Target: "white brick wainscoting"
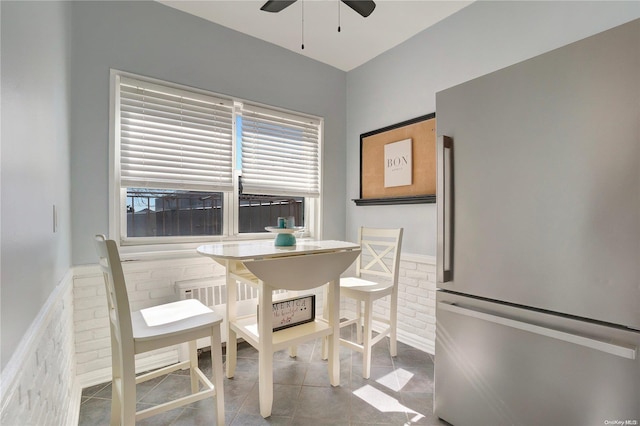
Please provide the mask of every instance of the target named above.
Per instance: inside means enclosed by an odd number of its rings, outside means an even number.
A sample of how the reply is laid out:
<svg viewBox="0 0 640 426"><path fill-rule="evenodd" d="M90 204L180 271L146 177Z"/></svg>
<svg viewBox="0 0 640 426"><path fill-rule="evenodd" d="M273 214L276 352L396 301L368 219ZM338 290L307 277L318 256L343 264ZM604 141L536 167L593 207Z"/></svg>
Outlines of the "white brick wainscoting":
<svg viewBox="0 0 640 426"><path fill-rule="evenodd" d="M73 277L71 269L50 295L2 372L2 409L0 422L3 426L48 425L76 425L78 420L80 401L82 390L76 378L76 370L73 323Z"/></svg>
<svg viewBox="0 0 640 426"><path fill-rule="evenodd" d="M403 254L401 257L398 302L398 340L434 355L435 341L435 324L436 258L431 256Z"/></svg>

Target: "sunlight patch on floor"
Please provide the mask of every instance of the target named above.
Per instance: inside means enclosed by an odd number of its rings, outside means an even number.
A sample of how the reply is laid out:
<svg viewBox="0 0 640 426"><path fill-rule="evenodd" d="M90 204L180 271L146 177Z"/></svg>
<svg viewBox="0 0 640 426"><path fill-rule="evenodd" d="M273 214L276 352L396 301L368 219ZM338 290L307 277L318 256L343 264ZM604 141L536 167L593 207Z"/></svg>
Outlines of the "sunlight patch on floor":
<svg viewBox="0 0 640 426"><path fill-rule="evenodd" d="M394 371L376 380L379 383L394 391L398 392L410 381L414 374L410 372L401 368L399 368Z"/></svg>
<svg viewBox="0 0 640 426"><path fill-rule="evenodd" d="M425 416L403 405L395 398L377 389L370 385L366 385L352 392L357 396L372 406L383 412L402 412L416 415L409 421L413 424ZM377 382L396 392L400 391L412 378L414 374L400 368L376 380Z"/></svg>

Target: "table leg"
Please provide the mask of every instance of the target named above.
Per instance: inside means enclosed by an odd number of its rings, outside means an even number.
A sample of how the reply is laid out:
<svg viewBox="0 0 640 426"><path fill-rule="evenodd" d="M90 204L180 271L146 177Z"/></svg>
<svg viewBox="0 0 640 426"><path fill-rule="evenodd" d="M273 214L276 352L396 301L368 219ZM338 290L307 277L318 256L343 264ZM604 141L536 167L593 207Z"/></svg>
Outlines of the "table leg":
<svg viewBox="0 0 640 426"><path fill-rule="evenodd" d="M340 344L339 340L340 336L339 309L340 304L339 285L339 279L335 279L329 284L329 288L327 301L328 305L328 312L329 324L332 328L332 333L328 339L328 366L330 382L332 386L340 386L340 369L339 354Z"/></svg>
<svg viewBox="0 0 640 426"><path fill-rule="evenodd" d="M259 353L259 392L260 414L265 418L271 416L273 401L273 371L272 367L273 363L273 352L265 351Z"/></svg>
<svg viewBox="0 0 640 426"><path fill-rule="evenodd" d="M236 268L234 263L227 261L226 264L226 284L227 289L226 320L227 333L226 356L226 374L227 378L233 378L235 373L237 357L237 337L236 332L232 330L231 325L237 316L236 308L237 288L236 280L231 277L232 268Z"/></svg>
<svg viewBox="0 0 640 426"><path fill-rule="evenodd" d="M216 400L216 413L217 425L224 425L225 419L224 402L223 373L221 335L220 326L214 326L212 331L211 342L211 355L213 379L216 395L215 402Z"/></svg>
<svg viewBox="0 0 640 426"><path fill-rule="evenodd" d="M329 320L329 311L328 307L330 303L329 302L329 288L331 285L331 283L327 283L329 284L323 286L323 313L322 315L324 319ZM328 360L328 343L329 337L326 336L322 338L321 357L322 360Z"/></svg>
<svg viewBox="0 0 640 426"><path fill-rule="evenodd" d="M272 290L260 280L259 289L259 315L258 313L259 353L259 391L260 413L265 419L271 415L273 400L273 351L272 308Z"/></svg>

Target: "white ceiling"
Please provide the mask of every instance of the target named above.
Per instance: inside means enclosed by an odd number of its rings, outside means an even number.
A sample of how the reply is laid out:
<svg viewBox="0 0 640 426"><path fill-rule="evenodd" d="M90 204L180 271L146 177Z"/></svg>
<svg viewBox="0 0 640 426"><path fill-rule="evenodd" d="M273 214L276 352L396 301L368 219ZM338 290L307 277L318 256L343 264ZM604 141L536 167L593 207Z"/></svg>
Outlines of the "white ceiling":
<svg viewBox="0 0 640 426"><path fill-rule="evenodd" d="M338 0L300 0L278 13L263 12L259 9L266 0L157 0L161 3L277 45L345 71L349 71L410 38L419 32L472 3L472 1L444 0L376 0L376 8L369 17L364 18ZM304 22L304 49L300 48L303 42L302 22ZM339 14L341 31L337 31Z"/></svg>

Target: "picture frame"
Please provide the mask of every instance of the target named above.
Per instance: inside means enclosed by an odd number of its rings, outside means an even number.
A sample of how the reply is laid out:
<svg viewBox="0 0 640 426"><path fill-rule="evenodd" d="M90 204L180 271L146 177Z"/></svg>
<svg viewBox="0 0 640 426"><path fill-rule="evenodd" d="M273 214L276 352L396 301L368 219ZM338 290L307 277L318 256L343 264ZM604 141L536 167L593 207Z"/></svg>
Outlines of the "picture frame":
<svg viewBox="0 0 640 426"><path fill-rule="evenodd" d="M360 186L359 199L353 199L357 206L399 204L436 203L436 113L430 113L386 127L360 134Z"/></svg>
<svg viewBox="0 0 640 426"><path fill-rule="evenodd" d="M272 328L274 332L299 325L315 321L315 295L312 294L276 301L272 303ZM258 310L259 313L259 305Z"/></svg>

